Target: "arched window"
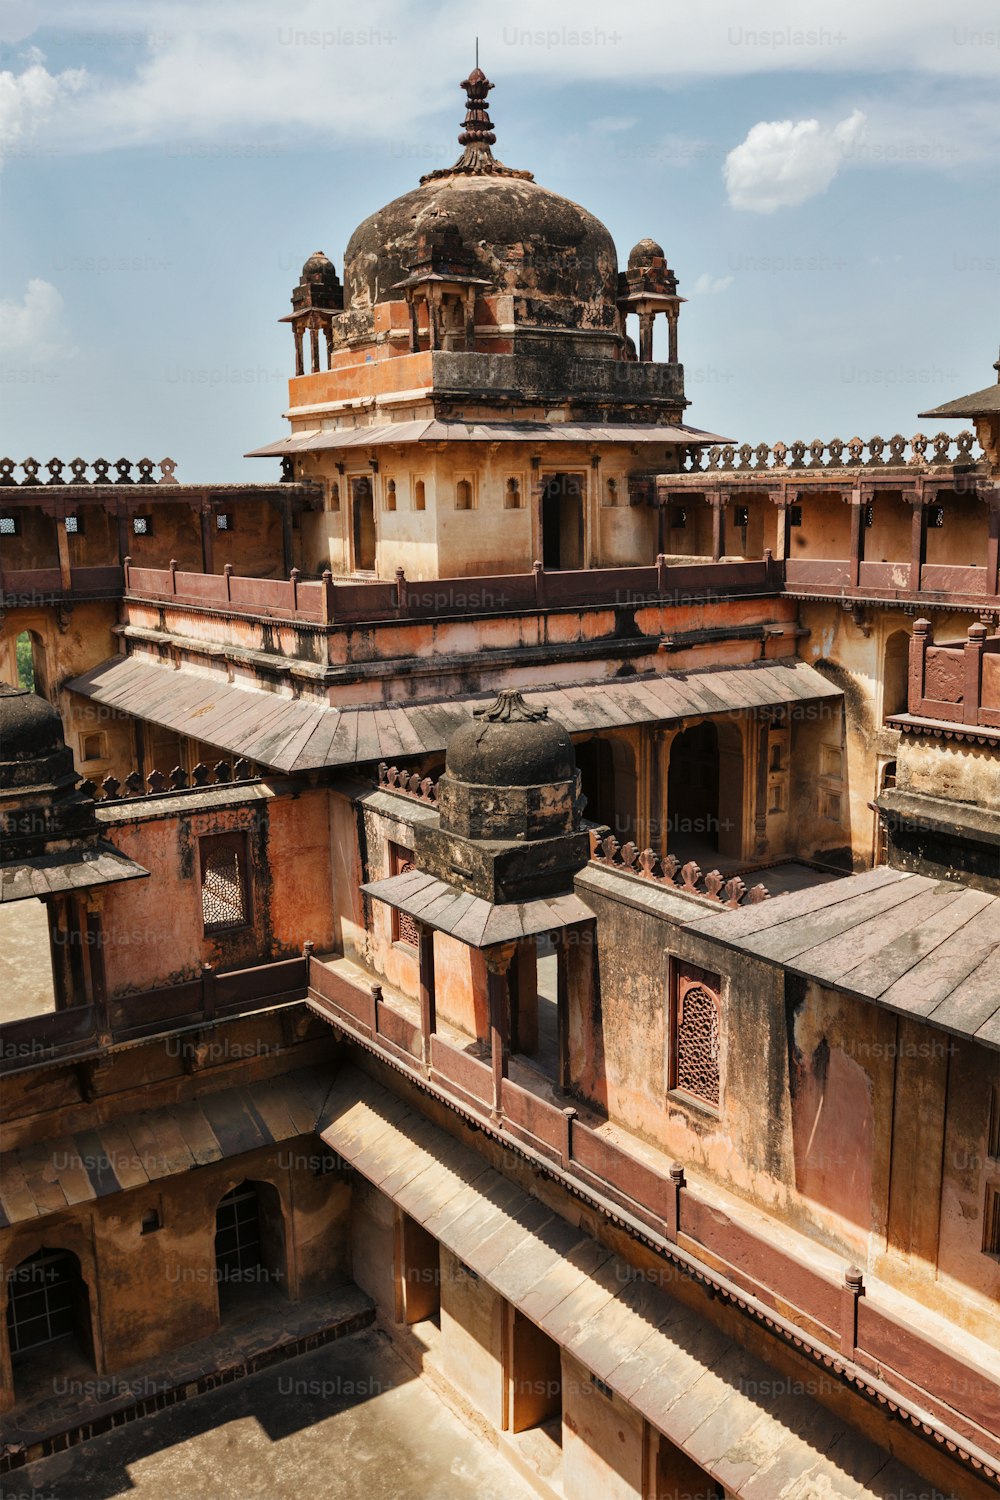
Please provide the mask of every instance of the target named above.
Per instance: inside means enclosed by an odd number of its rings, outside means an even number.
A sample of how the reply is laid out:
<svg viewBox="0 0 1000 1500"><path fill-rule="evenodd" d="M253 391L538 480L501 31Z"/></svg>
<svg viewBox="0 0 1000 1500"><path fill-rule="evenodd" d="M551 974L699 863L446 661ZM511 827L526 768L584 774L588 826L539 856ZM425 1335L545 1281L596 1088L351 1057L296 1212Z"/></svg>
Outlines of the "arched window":
<svg viewBox="0 0 1000 1500"><path fill-rule="evenodd" d="M394 479L389 479L387 482L385 496L385 509L391 512L395 511L397 507L396 483Z"/></svg>
<svg viewBox="0 0 1000 1500"><path fill-rule="evenodd" d="M520 509L522 505L522 499L520 483L517 477L512 476L507 479L504 500L505 509Z"/></svg>
<svg viewBox="0 0 1000 1500"><path fill-rule="evenodd" d="M609 507L613 507L617 506L619 502L618 493L618 483L617 479L613 477L609 477L606 481L605 488L605 504Z"/></svg>
<svg viewBox="0 0 1000 1500"><path fill-rule="evenodd" d="M330 508L332 512L339 512L341 507L340 482L334 481L331 486L330 495Z"/></svg>
<svg viewBox="0 0 1000 1500"><path fill-rule="evenodd" d="M221 1314L254 1300L268 1290L284 1292L286 1280L284 1227L280 1195L271 1183L244 1180L223 1196L216 1210L215 1268Z"/></svg>
<svg viewBox="0 0 1000 1500"><path fill-rule="evenodd" d="M456 510L470 510L473 506L473 488L470 479L459 479L456 485Z"/></svg>
<svg viewBox="0 0 1000 1500"><path fill-rule="evenodd" d="M422 479L418 479L415 483L414 490L414 508L419 511L425 510L426 506L425 483Z"/></svg>
<svg viewBox="0 0 1000 1500"><path fill-rule="evenodd" d="M671 1007L669 1089L682 1093L717 1111L720 1103L720 977L687 964L677 964L673 976Z"/></svg>
<svg viewBox="0 0 1000 1500"><path fill-rule="evenodd" d="M65 1250L45 1247L20 1262L8 1277L7 1327L11 1354L18 1362L35 1349L64 1341L76 1343L78 1351L92 1358L89 1298L77 1255Z"/></svg>

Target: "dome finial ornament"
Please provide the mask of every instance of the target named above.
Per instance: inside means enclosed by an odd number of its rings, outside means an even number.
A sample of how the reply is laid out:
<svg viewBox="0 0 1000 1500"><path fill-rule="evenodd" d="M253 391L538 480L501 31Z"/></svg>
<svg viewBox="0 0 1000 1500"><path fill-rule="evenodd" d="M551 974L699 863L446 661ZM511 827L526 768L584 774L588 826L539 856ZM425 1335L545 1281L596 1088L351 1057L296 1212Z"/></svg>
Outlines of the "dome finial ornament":
<svg viewBox="0 0 1000 1500"><path fill-rule="evenodd" d="M531 707L525 701L520 691L513 689L500 689L495 700L488 706L474 710L474 718L488 722L512 722L529 723L542 721L548 717L548 708L544 706Z"/></svg>
<svg viewBox="0 0 1000 1500"><path fill-rule="evenodd" d="M464 149L462 155L452 167L433 171L423 176L421 182L457 175L499 175L534 181L531 172L508 168L494 157L491 149L496 140L488 108L487 95L495 87L478 66L478 38L476 44L476 65L460 86L466 91L466 113L458 140Z"/></svg>

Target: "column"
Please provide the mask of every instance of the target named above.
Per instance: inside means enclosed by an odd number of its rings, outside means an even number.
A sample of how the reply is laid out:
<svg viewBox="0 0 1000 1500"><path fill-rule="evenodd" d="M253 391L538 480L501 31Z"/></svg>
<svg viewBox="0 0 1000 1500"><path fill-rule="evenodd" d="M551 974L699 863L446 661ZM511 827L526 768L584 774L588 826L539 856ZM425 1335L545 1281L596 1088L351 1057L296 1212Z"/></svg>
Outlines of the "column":
<svg viewBox="0 0 1000 1500"><path fill-rule="evenodd" d="M418 935L419 992L421 1027L421 1049L423 1063L429 1067L431 1062L431 1039L436 1030L436 1013L434 955L434 931L418 921Z"/></svg>
<svg viewBox="0 0 1000 1500"><path fill-rule="evenodd" d="M202 570L206 575L214 572L214 537L213 533L214 513L208 498L204 496L200 508L201 536Z"/></svg>
<svg viewBox="0 0 1000 1500"><path fill-rule="evenodd" d="M561 1094L567 1093L570 1085L569 1050L569 978L570 942L582 938L584 929L578 927L560 931L556 936L557 976L557 1034L558 1048L556 1089Z"/></svg>
<svg viewBox="0 0 1000 1500"><path fill-rule="evenodd" d="M281 496L279 502L282 531L282 563L283 577L287 578L293 565L293 548L292 521L290 500L285 496Z"/></svg>
<svg viewBox="0 0 1000 1500"><path fill-rule="evenodd" d="M986 592L988 596L1000 595L1000 502L990 502L989 515L989 526L987 548L987 561Z"/></svg>
<svg viewBox="0 0 1000 1500"><path fill-rule="evenodd" d="M72 585L69 539L63 516L57 516L54 520L55 526L61 589L69 593Z"/></svg>
<svg viewBox="0 0 1000 1500"><path fill-rule="evenodd" d="M667 310L668 331L669 335L668 362L672 364L678 364L678 321L679 309L675 306Z"/></svg>
<svg viewBox="0 0 1000 1500"><path fill-rule="evenodd" d="M651 362L653 358L653 337L654 315L651 311L639 311L639 330L640 334L639 347L639 362Z"/></svg>
<svg viewBox="0 0 1000 1500"><path fill-rule="evenodd" d="M483 952L487 968L487 989L491 1052L492 1082L492 1115L495 1120L502 1114L502 1082L508 1076L510 1044L509 968L514 946L507 945Z"/></svg>
<svg viewBox="0 0 1000 1500"><path fill-rule="evenodd" d="M915 715L921 715L924 692L925 659L928 646L933 644L933 634L931 622L921 617L914 622L909 647L908 674L908 713Z"/></svg>
<svg viewBox="0 0 1000 1500"><path fill-rule="evenodd" d="M921 570L926 558L926 502L922 487L917 490L912 499L913 510L911 526L911 553L909 587L911 592L919 592L921 585Z"/></svg>
<svg viewBox="0 0 1000 1500"><path fill-rule="evenodd" d="M721 560L724 551L725 535L724 508L728 501L728 495L724 496L720 493L712 497L711 502L713 510L712 521L712 560L717 562Z"/></svg>
<svg viewBox="0 0 1000 1500"><path fill-rule="evenodd" d="M302 376L304 372L304 353L303 349L304 337L304 326L297 322L292 324L292 328L295 348L295 376Z"/></svg>
<svg viewBox="0 0 1000 1500"><path fill-rule="evenodd" d="M863 559L864 545L864 514L865 504L861 489L854 489L850 495L851 517L850 566L849 582L851 587L858 587L860 580L860 564Z"/></svg>
<svg viewBox="0 0 1000 1500"><path fill-rule="evenodd" d="M320 369L319 327L314 317L309 324L310 339L311 373L318 373Z"/></svg>

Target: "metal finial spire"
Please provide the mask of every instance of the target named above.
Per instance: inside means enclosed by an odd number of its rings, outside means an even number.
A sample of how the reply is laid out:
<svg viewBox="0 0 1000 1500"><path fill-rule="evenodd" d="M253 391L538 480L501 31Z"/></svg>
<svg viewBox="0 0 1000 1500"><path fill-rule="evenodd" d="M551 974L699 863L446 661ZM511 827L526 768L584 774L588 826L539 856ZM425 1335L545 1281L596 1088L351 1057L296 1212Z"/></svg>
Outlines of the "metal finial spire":
<svg viewBox="0 0 1000 1500"><path fill-rule="evenodd" d="M494 157L491 148L496 140L488 110L487 95L495 87L478 66L478 37L476 43L476 66L461 85L466 94L466 111L462 130L458 138L464 152L452 167L431 172L421 178L422 182L455 175L499 175L534 180L530 172L508 168Z"/></svg>

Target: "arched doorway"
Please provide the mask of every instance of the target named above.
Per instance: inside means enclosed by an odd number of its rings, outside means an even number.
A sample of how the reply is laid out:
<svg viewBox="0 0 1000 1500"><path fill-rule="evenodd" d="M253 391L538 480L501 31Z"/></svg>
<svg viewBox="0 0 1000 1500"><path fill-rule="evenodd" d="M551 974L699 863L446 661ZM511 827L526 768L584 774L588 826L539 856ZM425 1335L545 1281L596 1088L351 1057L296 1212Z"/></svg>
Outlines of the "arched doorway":
<svg viewBox="0 0 1000 1500"><path fill-rule="evenodd" d="M729 868L736 867L743 854L743 759L742 738L738 725L729 723L718 725L707 719L678 734L670 746L667 788L667 851L683 862L693 859L704 867L706 861L729 862Z"/></svg>
<svg viewBox="0 0 1000 1500"><path fill-rule="evenodd" d="M376 537L374 499L371 480L368 476L360 476L351 480L353 513L354 571L373 572L376 566Z"/></svg>
<svg viewBox="0 0 1000 1500"><path fill-rule="evenodd" d="M92 1368L94 1361L89 1293L77 1255L64 1249L44 1247L20 1262L8 1276L6 1324L18 1398L22 1399L43 1382L49 1382L54 1369L69 1369L83 1361Z"/></svg>
<svg viewBox="0 0 1000 1500"><path fill-rule="evenodd" d="M557 473L548 477L543 490L541 504L541 547L543 567L547 570L579 569L583 567L583 503L584 481L582 475L571 473Z"/></svg>
<svg viewBox="0 0 1000 1500"><path fill-rule="evenodd" d="M18 686L47 698L47 678L45 652L40 636L34 631L24 630L16 637L16 665Z"/></svg>
<svg viewBox="0 0 1000 1500"><path fill-rule="evenodd" d="M276 1188L269 1183L244 1180L224 1195L216 1209L215 1267L219 1296L220 1318L224 1320L250 1309L262 1299L284 1290L287 1281L284 1227L280 1196Z"/></svg>
<svg viewBox="0 0 1000 1500"><path fill-rule="evenodd" d="M698 858L706 852L719 851L719 746L716 725L706 720L679 734L670 746L667 810L667 848L679 858L683 852L686 858Z"/></svg>
<svg viewBox="0 0 1000 1500"><path fill-rule="evenodd" d="M898 630L889 635L885 644L883 660L883 719L906 712L908 707L908 683L910 634L904 630Z"/></svg>
<svg viewBox="0 0 1000 1500"><path fill-rule="evenodd" d="M634 755L630 746L622 740L596 737L574 746L582 787L586 800L584 815L590 822L607 825L621 843L637 839L637 785Z"/></svg>

